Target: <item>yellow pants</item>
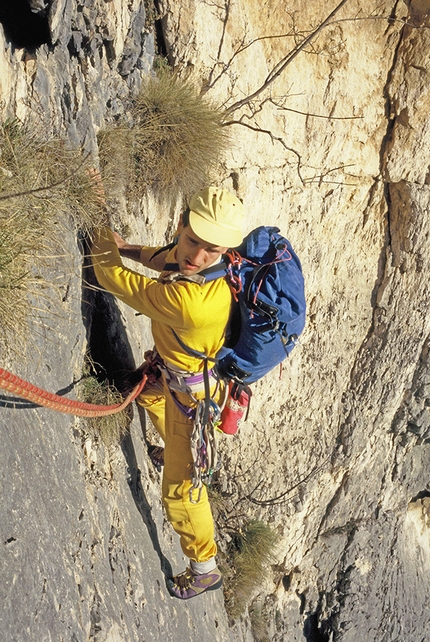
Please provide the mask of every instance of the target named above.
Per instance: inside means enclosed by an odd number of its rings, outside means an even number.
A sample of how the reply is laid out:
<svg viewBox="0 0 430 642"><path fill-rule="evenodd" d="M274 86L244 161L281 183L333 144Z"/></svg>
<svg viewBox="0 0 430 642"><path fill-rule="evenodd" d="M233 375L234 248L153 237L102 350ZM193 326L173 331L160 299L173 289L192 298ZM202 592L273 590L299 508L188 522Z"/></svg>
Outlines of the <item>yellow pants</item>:
<svg viewBox="0 0 430 642"><path fill-rule="evenodd" d="M197 504L190 501L189 491L192 485L191 478L193 467L193 462L190 445L190 438L193 427L193 421L187 418L176 405L165 383L160 379L157 383L146 387L136 401L145 408L165 444L164 459L164 469L162 486L163 500L168 519L179 536L183 553L189 558L197 562L205 562L216 555L217 549L214 539L214 528L212 514L207 495L206 486L202 488L200 500ZM177 394L178 400L187 405L192 402L187 394ZM197 500L198 490L193 490L193 500ZM195 396L203 398L204 392ZM220 395L218 391L215 400Z"/></svg>

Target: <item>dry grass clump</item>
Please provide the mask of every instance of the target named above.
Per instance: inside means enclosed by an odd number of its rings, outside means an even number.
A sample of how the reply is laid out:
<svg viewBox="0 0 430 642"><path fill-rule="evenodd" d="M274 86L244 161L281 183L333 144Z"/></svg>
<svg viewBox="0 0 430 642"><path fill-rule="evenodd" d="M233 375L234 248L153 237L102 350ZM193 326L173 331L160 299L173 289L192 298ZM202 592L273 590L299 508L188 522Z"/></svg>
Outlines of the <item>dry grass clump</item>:
<svg viewBox="0 0 430 642"><path fill-rule="evenodd" d="M88 171L92 165L90 158L82 156L79 152L67 149L63 141L58 140L45 143L41 150L41 160L44 165L45 175L40 177L43 185L53 186L43 192L43 197L56 220L61 215L71 215L75 229L85 233L90 233L93 229L107 224L107 218L105 205L101 203L100 196L94 186L94 180L90 176Z"/></svg>
<svg viewBox="0 0 430 642"><path fill-rule="evenodd" d="M209 182L227 146L228 138L222 124L222 112L197 93L196 89L164 71L158 77L148 79L131 109L131 119L129 123L124 122L101 133L99 140L100 156L104 177L116 177L126 185L128 199L139 199L149 189L159 194L172 196L180 192L187 197Z"/></svg>
<svg viewBox="0 0 430 642"><path fill-rule="evenodd" d="M62 253L62 232L61 220L65 214L72 215L75 227L86 231L104 222L105 214L94 190L81 155L66 149L62 141L45 141L14 119L0 125L0 347L20 343L27 333L27 317L34 304L28 304L28 293L35 294L50 286L40 275L41 269L47 262L49 256Z"/></svg>
<svg viewBox="0 0 430 642"><path fill-rule="evenodd" d="M93 435L100 438L101 442L106 446L118 444L127 432L129 427L130 419L127 409L116 414L100 417L90 417L85 419ZM87 403L102 405L108 405L121 403L124 399L117 389L106 381L101 382L94 376L87 373L80 382L78 390L79 399Z"/></svg>
<svg viewBox="0 0 430 642"><path fill-rule="evenodd" d="M14 120L0 125L0 213L4 219L10 210L21 211L21 217L27 219L42 230L57 221L61 214L67 213L72 216L76 228L86 231L104 224L106 220L106 216L87 170L91 165L91 160L82 156L79 151L67 149L63 140L45 140L31 129ZM45 231L50 235L52 228Z"/></svg>
<svg viewBox="0 0 430 642"><path fill-rule="evenodd" d="M254 601L249 608L249 614L252 632L255 642L269 642L268 627L267 619L263 609L261 605Z"/></svg>
<svg viewBox="0 0 430 642"><path fill-rule="evenodd" d="M225 599L227 611L232 618L237 618L243 613L252 596L253 591L259 588L264 580L266 567L274 560L274 550L277 540L277 534L266 524L257 520L249 520L240 531L235 533L229 546L226 560L221 564L225 582Z"/></svg>
<svg viewBox="0 0 430 642"><path fill-rule="evenodd" d="M35 248L40 242L37 226L26 225L21 219L18 212L12 211L6 218L3 215L0 201L0 346L10 341L20 343L20 335L24 332L28 309L28 304L26 299L28 288L37 287L38 281L37 277L32 274L30 267L30 260Z"/></svg>

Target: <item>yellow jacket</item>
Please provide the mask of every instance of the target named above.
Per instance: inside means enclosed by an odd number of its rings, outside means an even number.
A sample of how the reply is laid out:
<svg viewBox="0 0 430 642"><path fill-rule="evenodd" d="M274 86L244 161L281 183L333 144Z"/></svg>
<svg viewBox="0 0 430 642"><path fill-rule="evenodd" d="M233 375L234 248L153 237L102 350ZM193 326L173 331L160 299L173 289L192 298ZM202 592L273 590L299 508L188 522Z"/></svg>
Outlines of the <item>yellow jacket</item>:
<svg viewBox="0 0 430 642"><path fill-rule="evenodd" d="M225 279L219 278L203 285L188 281L180 281L165 283L145 276L124 266L110 228L102 228L96 232L91 252L93 265L98 282L101 286L126 303L152 320L152 331L156 349L165 362L187 372L202 372L204 360L188 355L180 345L172 330L173 328L182 342L190 348L211 357L215 356L224 343L225 332L229 317L232 299L230 289ZM157 248L145 248L141 252L141 261L145 266L155 268L149 260ZM167 255L167 261L175 261L175 248Z"/></svg>

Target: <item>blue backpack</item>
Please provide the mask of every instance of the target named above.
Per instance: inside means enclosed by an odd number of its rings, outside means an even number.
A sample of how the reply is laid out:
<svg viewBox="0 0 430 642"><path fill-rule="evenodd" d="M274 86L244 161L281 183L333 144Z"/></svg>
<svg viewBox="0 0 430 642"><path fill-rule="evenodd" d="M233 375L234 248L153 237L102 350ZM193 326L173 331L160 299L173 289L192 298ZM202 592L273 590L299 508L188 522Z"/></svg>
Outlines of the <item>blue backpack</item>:
<svg viewBox="0 0 430 642"><path fill-rule="evenodd" d="M294 347L305 325L306 305L303 274L300 261L288 240L279 234L279 228L261 226L251 232L239 247L227 255L222 263L202 272L207 281L227 275L237 302L239 315L233 318L232 337L229 342L229 347L224 347L218 355L216 368L221 376L245 385L256 381L282 362ZM234 327L239 325L239 331Z"/></svg>

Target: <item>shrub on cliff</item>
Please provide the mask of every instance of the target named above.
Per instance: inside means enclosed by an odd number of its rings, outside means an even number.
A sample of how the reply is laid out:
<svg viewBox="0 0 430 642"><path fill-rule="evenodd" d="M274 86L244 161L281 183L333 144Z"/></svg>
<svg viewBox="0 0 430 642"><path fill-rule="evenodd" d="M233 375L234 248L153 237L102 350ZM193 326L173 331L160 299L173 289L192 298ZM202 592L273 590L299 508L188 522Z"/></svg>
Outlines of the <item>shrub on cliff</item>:
<svg viewBox="0 0 430 642"><path fill-rule="evenodd" d="M100 381L93 371L89 358L84 369L84 373L78 387L78 396L83 402L99 405L105 405L118 404L123 401L123 397L113 384L106 381ZM130 421L129 409L126 409L119 413L100 417L92 417L86 418L86 422L87 428L92 436L98 441L99 440L106 446L118 445L127 432Z"/></svg>
<svg viewBox="0 0 430 642"><path fill-rule="evenodd" d="M123 183L128 198L137 199L144 195L149 189L167 196L173 196L180 192L187 197L209 182L221 159L228 142L226 131L222 124L222 112L197 93L195 89L167 72L163 72L157 78L148 78L131 108L129 122L123 121L99 134L100 159L105 180L116 176L118 182Z"/></svg>
<svg viewBox="0 0 430 642"><path fill-rule="evenodd" d="M242 614L250 601L255 590L260 588L265 576L266 568L274 559L274 551L277 540L277 534L266 524L258 520L251 519L235 532L228 547L227 554L221 563L225 584L225 598L227 611L232 618L237 618Z"/></svg>
<svg viewBox="0 0 430 642"><path fill-rule="evenodd" d="M71 215L76 228L87 230L101 223L105 217L93 189L81 155L66 148L63 142L58 140L47 141L14 119L0 125L0 348L18 346L27 334L27 319L30 311L35 317L39 311L33 297L29 302L29 295L42 294L42 299L53 295L50 285L41 276L48 257L62 252L62 239L61 223L65 215Z"/></svg>

